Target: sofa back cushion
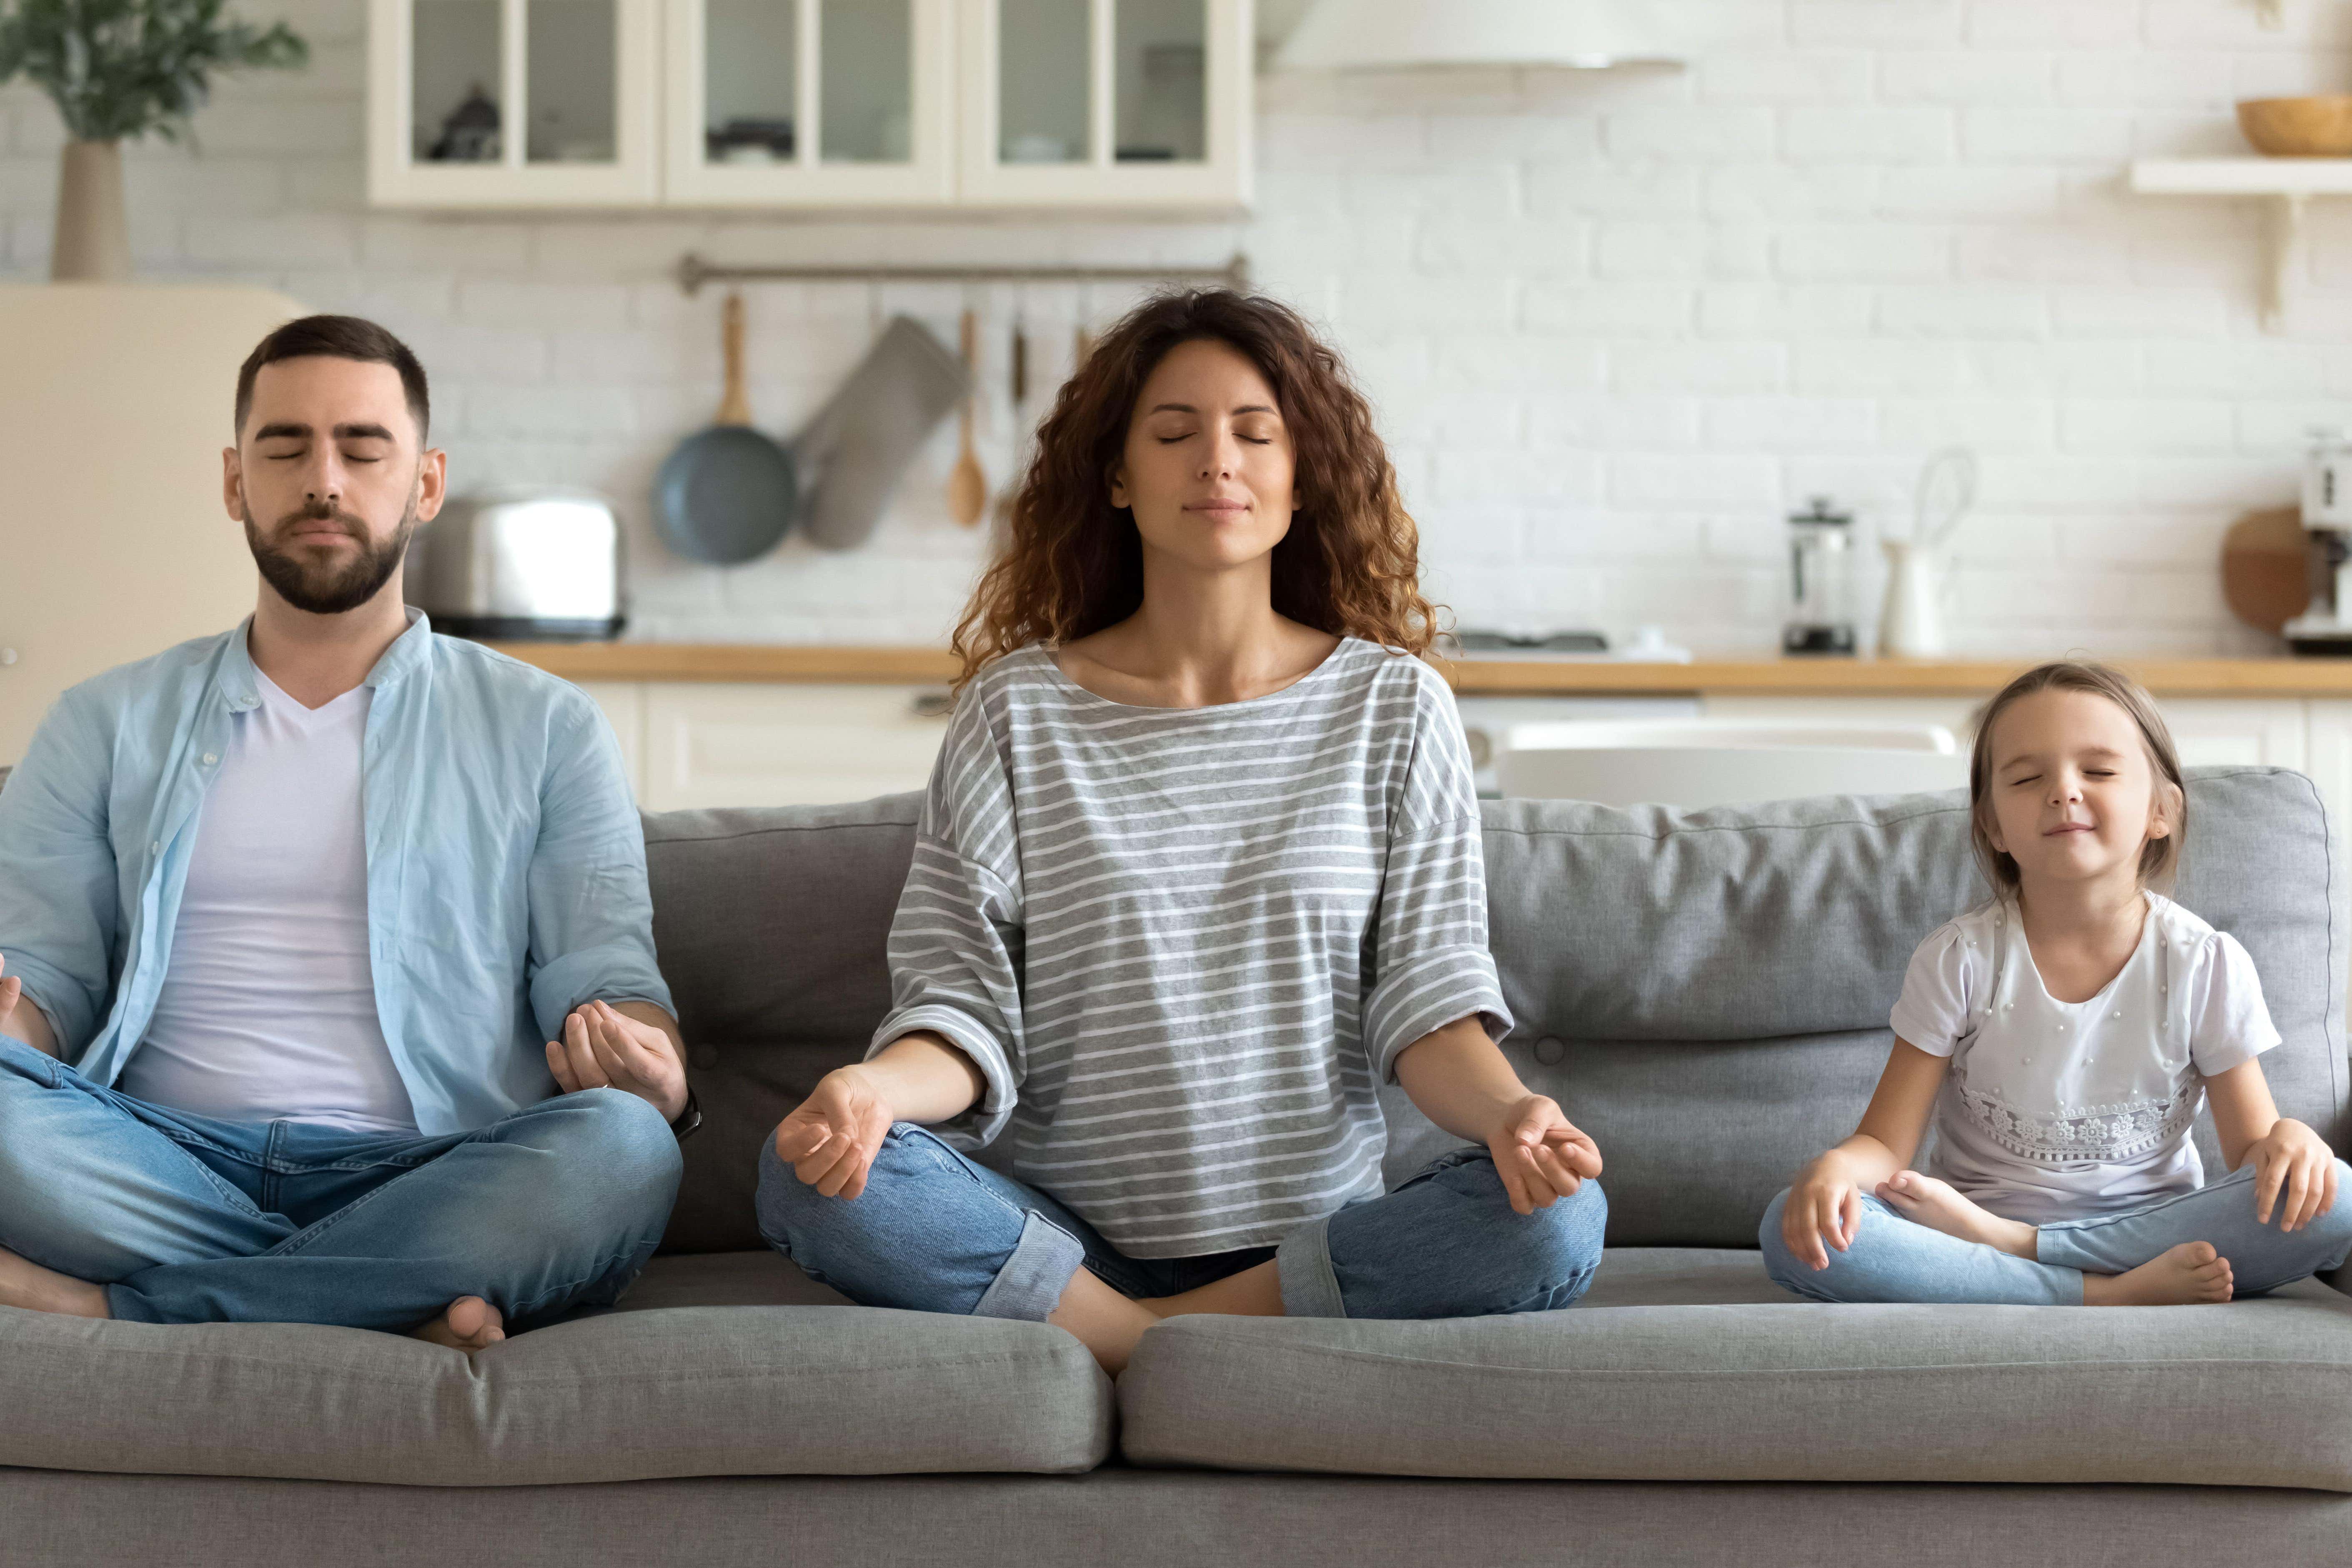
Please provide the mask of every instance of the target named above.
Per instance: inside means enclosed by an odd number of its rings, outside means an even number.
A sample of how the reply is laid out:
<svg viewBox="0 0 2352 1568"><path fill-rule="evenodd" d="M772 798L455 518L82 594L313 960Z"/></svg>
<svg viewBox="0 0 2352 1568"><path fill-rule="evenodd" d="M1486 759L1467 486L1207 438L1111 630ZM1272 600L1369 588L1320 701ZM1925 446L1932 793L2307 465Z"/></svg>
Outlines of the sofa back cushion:
<svg viewBox="0 0 2352 1568"><path fill-rule="evenodd" d="M1851 1131L1887 1056L1887 1016L1910 953L1928 931L1986 896L1969 857L1966 800L1958 793L1886 797L1827 797L1697 812L1527 800L1486 803L1492 946L1517 1025L1503 1047L1529 1085L1556 1097L1603 1149L1612 1245L1751 1246L1758 1216L1797 1164ZM750 1205L760 1140L826 1069L857 1058L888 1003L885 937L909 858L918 797L902 795L847 806L658 814L646 817L660 960L678 999L707 1131L687 1145L688 1173L666 1245L680 1251L759 1246ZM2250 950L2284 1044L2263 1060L2279 1105L2344 1147L2346 928L2341 854L2310 781L2284 769L2239 767L2191 770L2189 823L2176 897ZM1389 1088L1391 1181L1454 1143ZM2210 1170L2220 1169L2209 1120L2198 1131Z"/></svg>

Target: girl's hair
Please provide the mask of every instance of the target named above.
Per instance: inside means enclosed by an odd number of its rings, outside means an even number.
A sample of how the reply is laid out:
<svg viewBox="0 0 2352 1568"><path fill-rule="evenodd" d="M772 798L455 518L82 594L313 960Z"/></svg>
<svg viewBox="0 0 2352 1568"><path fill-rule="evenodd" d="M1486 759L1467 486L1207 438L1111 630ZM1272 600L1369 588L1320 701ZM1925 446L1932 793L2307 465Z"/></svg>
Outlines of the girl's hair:
<svg viewBox="0 0 2352 1568"><path fill-rule="evenodd" d="M1976 717L1969 772L1972 846L1980 868L1998 893L2008 896L2019 888L2019 868L2014 858L1993 847L1990 795L1992 768L1991 736L1997 717L2020 699L2046 690L2083 691L2105 698L2120 707L2137 724L2159 785L2168 782L2177 793L2170 832L2144 844L2138 869L2142 885L2166 886L2173 875L2188 825L2188 805L2180 762L2168 727L2148 693L2137 683L2111 667L2080 660L2045 663L2019 676L1987 702Z"/></svg>
<svg viewBox="0 0 2352 1568"><path fill-rule="evenodd" d="M1224 343L1253 362L1273 390L1295 448L1297 515L1272 553L1272 604L1276 613L1327 633L1355 636L1415 656L1427 650L1439 627L1417 584L1417 534L1367 403L1341 363L1296 312L1275 300L1221 289L1165 292L1139 305L1102 337L1063 387L1039 430L1035 455L1011 508L1006 540L979 582L950 645L961 662L959 689L990 661L1033 644L1062 645L1132 616L1142 599L1142 547L1131 510L1113 506L1109 490L1144 383L1164 357L1181 343L1203 340Z"/></svg>

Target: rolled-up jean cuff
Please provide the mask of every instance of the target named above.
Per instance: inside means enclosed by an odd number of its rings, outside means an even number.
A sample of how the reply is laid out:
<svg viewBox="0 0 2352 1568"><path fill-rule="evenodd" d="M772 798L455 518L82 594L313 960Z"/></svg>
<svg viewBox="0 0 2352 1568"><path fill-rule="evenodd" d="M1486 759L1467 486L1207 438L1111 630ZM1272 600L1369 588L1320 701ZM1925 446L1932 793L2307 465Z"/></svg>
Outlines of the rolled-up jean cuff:
<svg viewBox="0 0 2352 1568"><path fill-rule="evenodd" d="M110 1317L117 1321L161 1323L164 1321L145 1297L119 1284L106 1284L102 1289Z"/></svg>
<svg viewBox="0 0 2352 1568"><path fill-rule="evenodd" d="M974 1307L971 1315L1045 1322L1086 1257L1082 1243L1036 1211L1027 1211L1020 1237L998 1274Z"/></svg>
<svg viewBox="0 0 2352 1568"><path fill-rule="evenodd" d="M1278 1281L1286 1315L1296 1318L1346 1318L1348 1314L1328 1249L1328 1215L1290 1232L1278 1245L1276 1257Z"/></svg>

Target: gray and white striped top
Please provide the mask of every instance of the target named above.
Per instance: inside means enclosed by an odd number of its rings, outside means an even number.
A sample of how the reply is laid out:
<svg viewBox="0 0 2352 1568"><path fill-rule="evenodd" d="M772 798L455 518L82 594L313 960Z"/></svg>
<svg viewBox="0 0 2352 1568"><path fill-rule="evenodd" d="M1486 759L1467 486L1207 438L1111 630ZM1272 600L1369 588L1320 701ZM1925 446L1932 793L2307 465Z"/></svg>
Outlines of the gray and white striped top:
<svg viewBox="0 0 2352 1568"><path fill-rule="evenodd" d="M1351 637L1291 688L1245 701L1187 710L1127 706L1086 691L1037 647L993 662L963 692L934 772L889 946L894 1003L872 1049L916 1029L935 1030L969 1053L988 1079L981 1102L940 1133L970 1150L1011 1131L1011 1173L1059 1199L1131 1258L1191 1257L1275 1243L1301 1224L1381 1190L1384 1125L1375 1093L1400 1051L1436 1027L1477 1013L1497 1037L1510 1026L1488 952L1478 810L1460 723L1446 685L1422 661Z"/></svg>

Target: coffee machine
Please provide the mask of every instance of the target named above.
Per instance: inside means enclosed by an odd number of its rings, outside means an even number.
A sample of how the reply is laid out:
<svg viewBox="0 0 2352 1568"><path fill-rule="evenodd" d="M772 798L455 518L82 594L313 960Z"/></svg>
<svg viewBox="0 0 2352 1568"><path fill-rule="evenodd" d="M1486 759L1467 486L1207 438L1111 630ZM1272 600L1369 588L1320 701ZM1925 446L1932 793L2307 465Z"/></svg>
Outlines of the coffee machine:
<svg viewBox="0 0 2352 1568"><path fill-rule="evenodd" d="M2352 657L2352 446L2339 428L2323 427L2312 430L2312 445L2305 460L2301 505L2301 521L2311 541L2313 595L2306 612L2282 628L2292 650L2298 654Z"/></svg>

